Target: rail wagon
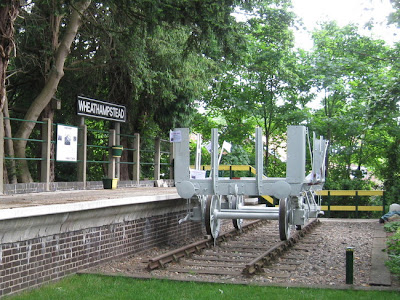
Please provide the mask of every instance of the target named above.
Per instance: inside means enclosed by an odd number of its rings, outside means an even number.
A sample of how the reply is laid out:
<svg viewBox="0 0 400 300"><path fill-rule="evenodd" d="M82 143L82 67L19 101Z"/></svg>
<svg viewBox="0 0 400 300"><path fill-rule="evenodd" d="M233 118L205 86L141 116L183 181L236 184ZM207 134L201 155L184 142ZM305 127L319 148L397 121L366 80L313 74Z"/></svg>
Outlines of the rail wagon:
<svg viewBox="0 0 400 300"><path fill-rule="evenodd" d="M262 132L261 128L256 128L255 135L255 177L239 179L234 179L219 177L218 140L218 129L211 129L211 170L208 177L199 174L198 170L190 169L189 128L177 128L173 130L176 137L174 141L174 178L178 193L182 198L187 199L188 214L185 219L189 221L203 222L207 233L216 239L219 233L222 219L231 219L235 228L240 230L244 219L262 219L279 221L279 234L281 240L287 240L293 227L299 229L307 223L310 218L314 218L323 213L320 209L320 196L316 201L315 192L322 189L325 179L325 159L328 143L323 137L309 136L306 126L289 126L287 130L287 147L286 178L271 178L263 175L263 151ZM279 207L249 206L244 206L244 198L249 195L254 196L272 196L279 199ZM306 177L306 155L307 147L310 151L311 163L310 172Z"/></svg>

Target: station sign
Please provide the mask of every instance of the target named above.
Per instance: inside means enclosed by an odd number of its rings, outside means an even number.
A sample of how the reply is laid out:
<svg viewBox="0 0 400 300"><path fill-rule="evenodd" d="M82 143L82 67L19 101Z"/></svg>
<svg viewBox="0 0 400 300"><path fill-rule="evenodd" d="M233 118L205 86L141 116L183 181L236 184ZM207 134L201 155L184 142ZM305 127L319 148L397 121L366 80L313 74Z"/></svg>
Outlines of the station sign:
<svg viewBox="0 0 400 300"><path fill-rule="evenodd" d="M126 122L126 108L125 106L98 100L93 99L81 96L77 96L77 115L86 116L97 118L105 119L118 122Z"/></svg>

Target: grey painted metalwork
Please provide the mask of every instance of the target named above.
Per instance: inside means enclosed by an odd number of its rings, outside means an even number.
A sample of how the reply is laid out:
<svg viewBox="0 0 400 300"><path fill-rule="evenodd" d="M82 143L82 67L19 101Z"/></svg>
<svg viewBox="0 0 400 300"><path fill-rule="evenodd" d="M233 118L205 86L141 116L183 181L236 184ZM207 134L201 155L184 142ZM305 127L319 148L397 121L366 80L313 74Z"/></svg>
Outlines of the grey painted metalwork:
<svg viewBox="0 0 400 300"><path fill-rule="evenodd" d="M255 164L256 174L255 178L237 179L222 178L218 177L218 133L216 128L211 130L211 170L209 178L197 177L198 173L190 169L189 134L189 128L179 128L174 131L180 131L181 138L178 142L174 142L175 176L175 182L179 195L183 198L188 199L188 206L192 201L196 202L193 208L185 219L193 221L203 221L208 233L217 238L219 231L219 219L232 219L236 228L240 229L241 219L267 219L280 221L280 233L281 239L287 239L290 234L290 228L295 225L300 226L305 225L308 219L317 217L320 213L320 204L315 201L315 190L321 189L324 183L325 161L327 142L323 138L317 139L313 136L312 165L311 175L306 176L306 145L307 129L303 126L289 126L287 134L287 153L286 178L270 178L263 175L263 145L261 128L257 128L255 134L256 159ZM261 207L246 207L238 200L250 195L255 196L270 195L280 200L279 208Z"/></svg>

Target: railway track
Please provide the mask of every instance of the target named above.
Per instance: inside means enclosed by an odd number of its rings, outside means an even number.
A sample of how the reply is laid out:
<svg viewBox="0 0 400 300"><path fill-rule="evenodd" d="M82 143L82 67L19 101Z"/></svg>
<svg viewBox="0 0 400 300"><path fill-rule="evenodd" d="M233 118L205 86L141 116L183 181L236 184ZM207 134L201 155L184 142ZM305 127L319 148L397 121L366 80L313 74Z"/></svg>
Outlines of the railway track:
<svg viewBox="0 0 400 300"><path fill-rule="evenodd" d="M150 271L161 268L165 271L177 274L201 274L225 276L249 276L265 272L265 269L276 259L296 244L295 250L306 251L310 245L306 243L301 247L300 239L310 232L319 223L319 219L315 219L300 230L294 231L290 238L285 241L280 241L279 236L279 231L277 226L271 226L271 222L261 221L256 221L243 226L242 233L233 230L219 236L215 242L212 238L205 239L149 259L146 268ZM280 270L284 270L289 271L296 267L297 261L289 259L291 257L286 255L286 263L280 266ZM275 271L272 269L267 272Z"/></svg>

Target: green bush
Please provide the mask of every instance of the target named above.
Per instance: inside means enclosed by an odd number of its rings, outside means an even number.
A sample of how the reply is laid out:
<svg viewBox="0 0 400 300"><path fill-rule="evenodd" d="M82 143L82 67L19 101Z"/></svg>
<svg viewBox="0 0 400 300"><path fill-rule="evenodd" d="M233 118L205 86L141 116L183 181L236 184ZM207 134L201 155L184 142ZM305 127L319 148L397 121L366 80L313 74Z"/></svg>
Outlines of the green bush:
<svg viewBox="0 0 400 300"><path fill-rule="evenodd" d="M400 277L400 222L391 222L385 225L385 230L391 232L397 231L396 232L396 233L388 239L387 243L388 247L387 249L388 251L389 259L386 263L391 272L395 274Z"/></svg>
<svg viewBox="0 0 400 300"><path fill-rule="evenodd" d="M384 225L384 230L388 232L393 232L397 231L400 227L400 221L395 221L397 222L389 222Z"/></svg>
<svg viewBox="0 0 400 300"><path fill-rule="evenodd" d="M400 255L389 255L389 259L386 263L386 265L392 273L398 275L396 276L400 277Z"/></svg>

